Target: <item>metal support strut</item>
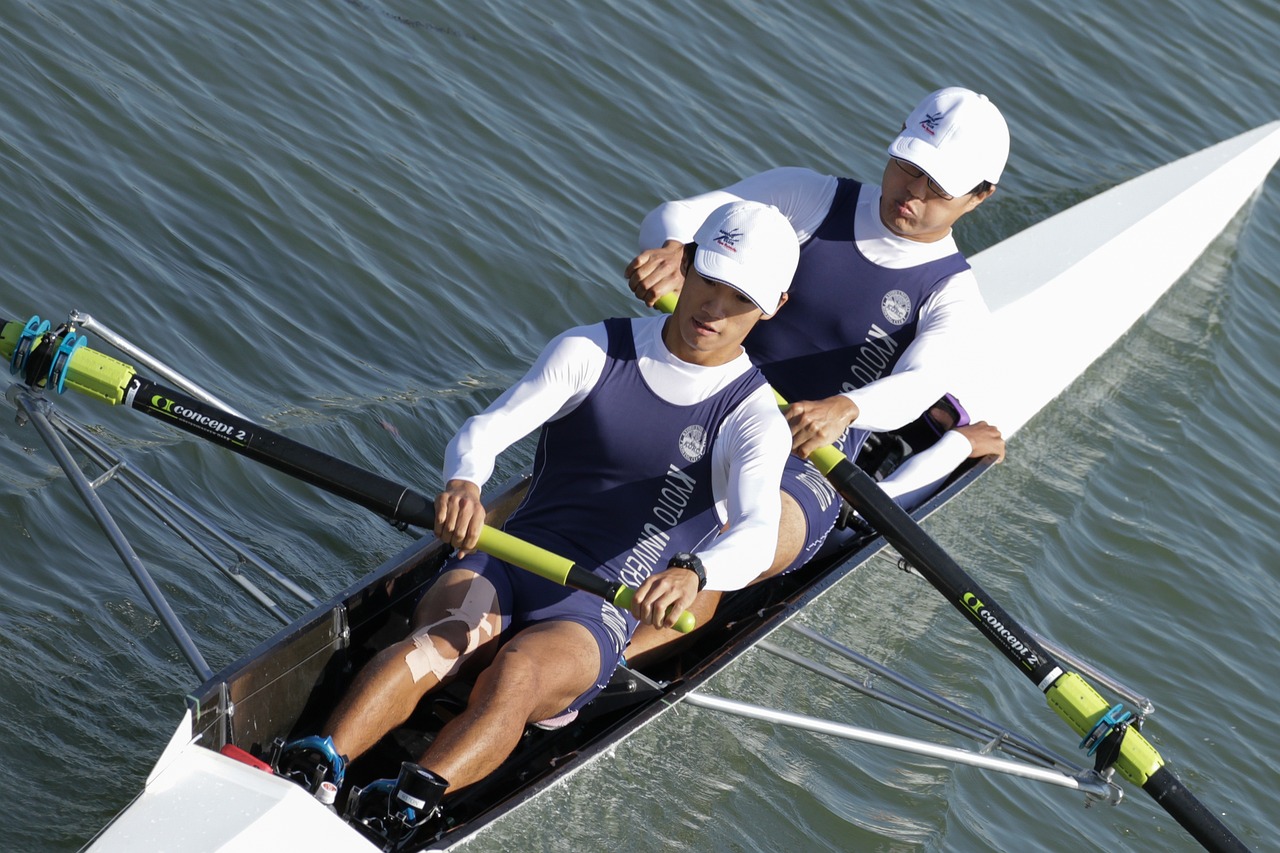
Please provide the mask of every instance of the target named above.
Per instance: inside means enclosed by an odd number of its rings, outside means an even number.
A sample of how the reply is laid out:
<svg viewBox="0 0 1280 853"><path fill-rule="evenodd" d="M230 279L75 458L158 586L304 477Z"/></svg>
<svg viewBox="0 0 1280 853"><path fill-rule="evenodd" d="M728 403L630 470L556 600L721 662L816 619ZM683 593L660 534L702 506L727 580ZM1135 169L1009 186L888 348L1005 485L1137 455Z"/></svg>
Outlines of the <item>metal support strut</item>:
<svg viewBox="0 0 1280 853"><path fill-rule="evenodd" d="M70 452L49 419L51 403L19 386L10 386L7 398L20 410L19 419L28 419L40 435L141 589L144 595L176 642L182 655L202 680L208 680L213 674L185 627L175 613L88 479L73 459Z"/></svg>
<svg viewBox="0 0 1280 853"><path fill-rule="evenodd" d="M876 746L881 746L1080 791L1086 795L1086 805L1096 800L1116 804L1123 800L1123 792L1100 767L1085 768L1021 735L963 708L884 665L792 620L785 627L837 656L851 662L926 704L873 687L869 677L860 681L843 672L765 639L757 644L757 648L896 709L981 744L976 752L853 726L847 724L696 693L688 694L684 700L692 705ZM1106 740L1115 727L1100 732L1099 739ZM1009 759L991 757L997 751L1007 754Z"/></svg>

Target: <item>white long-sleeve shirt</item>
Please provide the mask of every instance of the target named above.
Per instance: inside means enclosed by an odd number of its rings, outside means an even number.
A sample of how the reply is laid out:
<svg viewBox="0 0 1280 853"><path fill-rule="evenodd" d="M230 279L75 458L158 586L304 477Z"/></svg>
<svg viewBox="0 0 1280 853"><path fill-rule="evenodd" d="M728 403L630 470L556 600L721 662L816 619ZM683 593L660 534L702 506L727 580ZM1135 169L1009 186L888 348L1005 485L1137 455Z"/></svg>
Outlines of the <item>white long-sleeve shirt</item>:
<svg viewBox="0 0 1280 853"><path fill-rule="evenodd" d="M947 392L964 400L963 387L972 383L972 357L985 340L990 315L971 270L949 277L920 307L916 336L903 352L891 375L844 394L860 408L856 426L873 431L896 429L914 420ZM775 205L790 221L802 245L809 240L828 214L836 192L838 179L806 168L781 167L752 176L722 189L659 205L642 222L639 240L640 251L660 246L669 238L689 243L703 221L719 205L742 198ZM871 262L890 269L909 268L957 253L958 248L950 235L933 242L912 241L892 233L879 217L880 187L867 183L858 197L854 227L859 251Z"/></svg>
<svg viewBox="0 0 1280 853"><path fill-rule="evenodd" d="M947 392L965 402L979 396L965 391L974 387L978 370L977 354L988 338L989 312L971 270L948 277L921 305L916 334L890 375L844 394L860 409L854 426L871 431L890 431L911 422ZM800 167L781 167L751 176L725 188L659 205L641 222L639 250L654 249L670 239L689 242L707 215L722 204L743 198L775 205L789 220L803 246L827 217L836 194L838 178ZM871 262L890 269L909 268L951 255L959 251L951 234L934 242L913 241L893 234L879 217L880 186L866 183L861 189L856 207L854 229L858 250ZM967 457L972 448L960 433L926 451L883 484L888 492L908 503L936 486Z"/></svg>
<svg viewBox="0 0 1280 853"><path fill-rule="evenodd" d="M729 590L744 587L770 566L776 547L780 515L779 486L791 436L768 386L761 387L723 421L712 454L712 486L718 518L728 529L698 551L707 572L707 589ZM443 466L444 480L461 479L483 486L492 475L498 454L548 421L565 416L581 403L598 381L606 361L607 333L602 323L567 330L549 343L525 376L506 391L482 413L467 420L446 448ZM674 357L661 338L666 317L657 316L631 320L640 372L653 393L678 406L692 405L717 393L752 367L745 353L727 364L711 367L694 365Z"/></svg>

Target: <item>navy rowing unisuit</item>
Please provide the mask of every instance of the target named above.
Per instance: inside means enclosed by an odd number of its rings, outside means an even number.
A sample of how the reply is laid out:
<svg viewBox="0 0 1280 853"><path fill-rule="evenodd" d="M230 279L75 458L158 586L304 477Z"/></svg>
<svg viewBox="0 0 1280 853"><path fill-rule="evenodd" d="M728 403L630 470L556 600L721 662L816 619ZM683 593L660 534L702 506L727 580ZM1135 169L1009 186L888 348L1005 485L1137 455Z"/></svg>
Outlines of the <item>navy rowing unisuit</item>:
<svg viewBox="0 0 1280 853"><path fill-rule="evenodd" d="M745 348L770 382L787 400L816 400L861 387L890 374L906 346L915 338L921 304L949 277L970 268L961 253L902 269L893 269L871 262L858 249L853 231L860 183L841 177L830 211L814 234L801 248L799 263L786 306L770 322L758 324L745 341ZM836 444L852 455L843 442Z"/></svg>

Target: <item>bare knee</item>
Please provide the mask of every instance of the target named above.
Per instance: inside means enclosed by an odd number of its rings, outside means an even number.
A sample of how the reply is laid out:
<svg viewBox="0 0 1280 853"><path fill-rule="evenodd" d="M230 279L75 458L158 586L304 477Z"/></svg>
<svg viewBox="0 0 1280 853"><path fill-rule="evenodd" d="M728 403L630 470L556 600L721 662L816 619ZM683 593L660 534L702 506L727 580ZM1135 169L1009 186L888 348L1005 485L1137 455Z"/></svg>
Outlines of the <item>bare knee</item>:
<svg viewBox="0 0 1280 853"><path fill-rule="evenodd" d="M441 578L419 605L415 614L415 629L405 642L393 647L394 653L403 657L415 684L427 677L439 683L453 676L481 646L492 646L501 628L501 620L497 613L497 596L492 584L485 578L465 570L454 570Z"/></svg>

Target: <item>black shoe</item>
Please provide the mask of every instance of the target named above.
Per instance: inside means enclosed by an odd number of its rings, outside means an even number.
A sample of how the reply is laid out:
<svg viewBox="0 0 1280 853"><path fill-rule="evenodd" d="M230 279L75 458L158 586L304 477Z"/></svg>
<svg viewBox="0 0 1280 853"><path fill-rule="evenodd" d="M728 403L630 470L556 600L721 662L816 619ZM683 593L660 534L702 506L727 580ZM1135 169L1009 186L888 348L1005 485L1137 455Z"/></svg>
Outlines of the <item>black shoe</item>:
<svg viewBox="0 0 1280 853"><path fill-rule="evenodd" d="M349 798L346 813L347 821L372 840L383 845L383 850L394 851L408 850L415 840L426 840L425 830L441 814L440 801L448 785L447 781L413 762L402 762L400 776L395 780L385 779L376 781L363 788L353 789Z"/></svg>

